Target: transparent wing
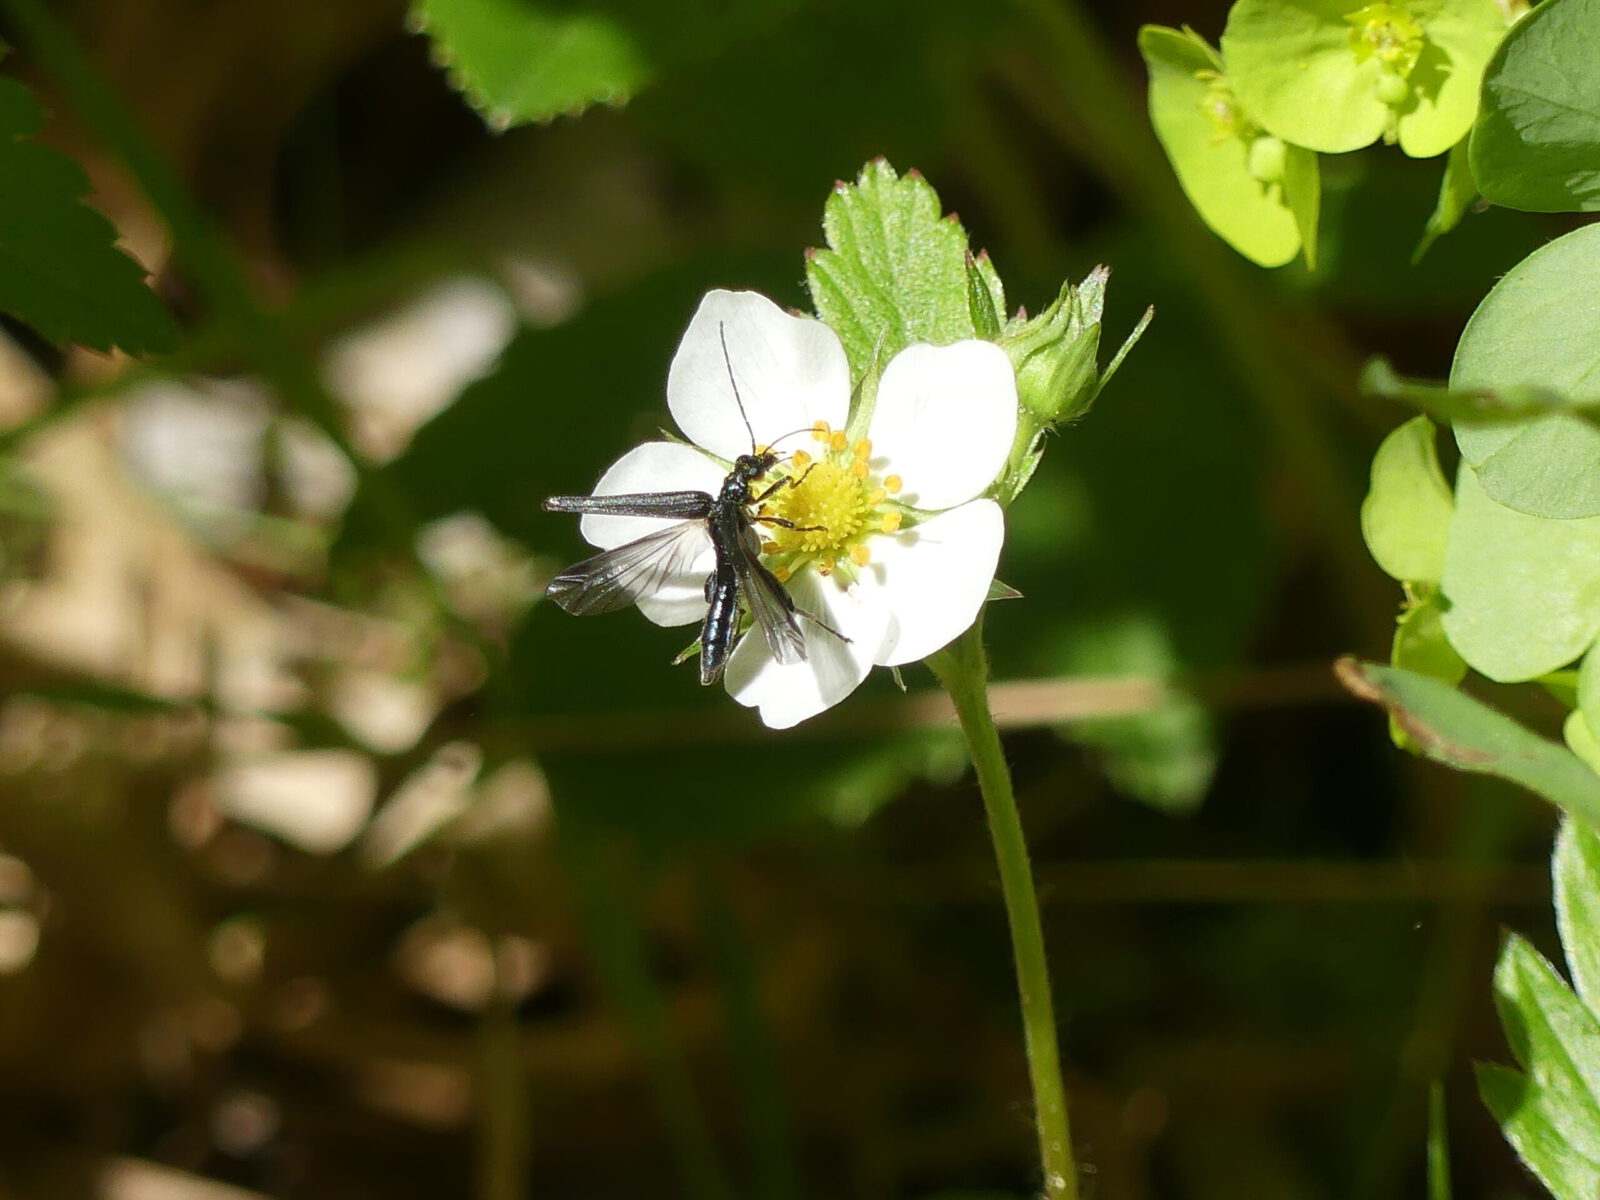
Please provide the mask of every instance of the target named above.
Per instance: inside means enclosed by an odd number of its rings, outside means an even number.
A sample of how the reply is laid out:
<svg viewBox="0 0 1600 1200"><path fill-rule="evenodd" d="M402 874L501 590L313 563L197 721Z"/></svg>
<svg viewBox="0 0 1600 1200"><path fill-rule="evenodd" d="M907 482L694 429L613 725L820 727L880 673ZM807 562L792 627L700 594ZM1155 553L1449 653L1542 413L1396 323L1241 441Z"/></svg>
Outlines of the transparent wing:
<svg viewBox="0 0 1600 1200"><path fill-rule="evenodd" d="M712 545L709 529L705 521L693 520L678 523L582 561L562 571L547 585L546 596L574 615L589 615L616 611L662 590L667 584L690 572L696 560Z"/></svg>
<svg viewBox="0 0 1600 1200"><path fill-rule="evenodd" d="M754 623L760 630L772 655L778 663L787 665L804 662L807 656L803 636L796 620L794 602L783 585L758 559L755 551L742 539L735 550L734 561L745 602Z"/></svg>

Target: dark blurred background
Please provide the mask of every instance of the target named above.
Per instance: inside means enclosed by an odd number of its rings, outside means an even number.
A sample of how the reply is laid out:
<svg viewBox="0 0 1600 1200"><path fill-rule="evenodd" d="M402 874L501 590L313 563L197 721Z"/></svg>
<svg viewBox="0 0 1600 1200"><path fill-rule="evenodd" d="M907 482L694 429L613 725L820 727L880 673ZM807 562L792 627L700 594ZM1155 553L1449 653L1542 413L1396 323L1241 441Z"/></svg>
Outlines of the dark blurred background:
<svg viewBox="0 0 1600 1200"><path fill-rule="evenodd" d="M803 264L830 188L876 155L925 174L1031 312L1099 262L1113 267L1105 340L1113 347L1151 303L1156 322L1091 414L1059 435L1011 517L1001 576L1025 595L990 612L997 703L1037 859L1086 1193L1096 1199L1421 1196L1428 1082L1444 1081L1458 1198L1536 1196L1475 1096L1470 1061L1506 1057L1488 993L1502 923L1550 947L1546 810L1510 789L1410 761L1331 680L1336 653L1384 657L1398 593L1366 559L1357 521L1371 450L1402 416L1355 391L1366 355L1442 378L1462 323L1497 276L1562 226L1500 209L1479 213L1408 267L1443 168L1384 148L1326 160L1320 270L1252 268L1198 225L1147 129L1137 25L1187 22L1214 39L1225 4L792 0L673 55L631 102L495 133L463 102L398 1L80 0L54 9L241 259L276 348L208 291L114 146L0 15L5 71L36 89L53 113L42 138L73 156L186 332L177 354L143 363L54 348L12 323L0 350L0 1197L135 1200L378 1197L997 1200L1035 1192L1034 1142L1005 927L980 805L952 725L878 677L836 712L783 736L670 662L687 638L628 613L580 623L538 601L543 580L582 551L572 520L538 512L544 495L584 490L616 453L665 424L665 366L701 291L749 286L803 309ZM355 468L306 408L321 396L358 456Z"/></svg>

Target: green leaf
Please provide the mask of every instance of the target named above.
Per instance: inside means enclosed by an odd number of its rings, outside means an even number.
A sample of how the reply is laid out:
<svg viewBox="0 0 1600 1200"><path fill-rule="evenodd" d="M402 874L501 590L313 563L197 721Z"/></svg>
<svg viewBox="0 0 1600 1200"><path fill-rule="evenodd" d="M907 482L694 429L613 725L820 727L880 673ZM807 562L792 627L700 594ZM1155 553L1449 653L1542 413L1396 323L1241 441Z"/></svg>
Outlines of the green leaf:
<svg viewBox="0 0 1600 1200"><path fill-rule="evenodd" d="M1403 151L1416 158L1441 154L1467 134L1476 113L1478 88L1485 65L1505 31L1505 20L1493 0L1411 0L1407 3L1361 5L1354 0L1241 0L1232 7L1221 43L1239 99L1266 130L1291 143L1330 154L1356 150L1380 138L1398 140ZM1385 54L1362 52L1356 40L1365 27L1407 59L1385 62Z"/></svg>
<svg viewBox="0 0 1600 1200"><path fill-rule="evenodd" d="M1590 734L1600 741L1600 649L1591 648L1584 658L1578 673L1575 703L1587 725Z"/></svg>
<svg viewBox="0 0 1600 1200"><path fill-rule="evenodd" d="M1465 676L1468 666L1448 640L1442 625L1442 607L1436 591L1430 588L1426 597L1406 602L1398 621L1391 646L1390 665L1456 686ZM1422 749L1409 734L1401 721L1391 715L1390 738L1398 748L1414 753L1423 753Z"/></svg>
<svg viewBox="0 0 1600 1200"><path fill-rule="evenodd" d="M1438 463L1434 426L1426 416L1418 416L1391 432L1380 446L1372 463L1370 488L1361 509L1362 532L1375 561L1392 578L1404 582L1437 584L1443 573L1447 536L1455 502Z"/></svg>
<svg viewBox="0 0 1600 1200"><path fill-rule="evenodd" d="M1563 739L1570 750L1592 770L1600 775L1600 740L1595 739L1581 713L1576 711L1568 712L1562 728Z"/></svg>
<svg viewBox="0 0 1600 1200"><path fill-rule="evenodd" d="M1435 207L1424 227L1423 235L1413 255L1412 264L1419 262L1436 240L1456 227L1479 194L1478 188L1470 167L1467 140L1462 140L1453 145L1448 154Z"/></svg>
<svg viewBox="0 0 1600 1200"><path fill-rule="evenodd" d="M1550 1101L1519 1072L1487 1063L1476 1066L1480 1095L1518 1155L1557 1200L1586 1200L1600 1193L1600 1164L1573 1153L1562 1132L1550 1121L1547 1110Z"/></svg>
<svg viewBox="0 0 1600 1200"><path fill-rule="evenodd" d="M1591 225L1568 234L1533 252L1495 285L1471 317L1457 347L1449 384L1455 389L1537 387L1559 394L1593 399L1600 376L1600 291L1593 284L1600 271L1600 227ZM1600 515L1600 426L1587 416L1560 412L1518 420L1461 418L1455 428L1458 445L1488 494L1503 505L1538 516L1568 519Z"/></svg>
<svg viewBox="0 0 1600 1200"><path fill-rule="evenodd" d="M1573 413L1593 422L1600 413L1600 399L1572 397L1552 389L1536 385L1459 388L1398 376L1382 357L1370 360L1362 372L1359 385L1365 393L1414 407L1433 417L1450 423L1463 422L1491 423L1518 420L1551 413Z"/></svg>
<svg viewBox="0 0 1600 1200"><path fill-rule="evenodd" d="M1342 684L1359 698L1384 706L1425 757L1459 770L1501 778L1539 794L1563 810L1591 821L1600 821L1600 778L1569 750L1533 732L1499 711L1443 682L1412 672L1346 657L1335 665Z"/></svg>
<svg viewBox="0 0 1600 1200"><path fill-rule="evenodd" d="M1139 32L1139 47L1150 75L1149 108L1153 127L1189 200L1208 226L1243 255L1265 268L1285 265L1305 249L1308 265L1314 265L1321 184L1315 154L1266 136L1232 101L1220 58L1193 32L1146 25ZM1280 169L1263 171L1263 152L1255 152L1256 145L1271 142L1282 151Z"/></svg>
<svg viewBox="0 0 1600 1200"><path fill-rule="evenodd" d="M1443 608L1436 593L1407 606L1398 621L1391 652L1391 665L1455 685L1466 675L1467 664L1447 639L1442 622Z"/></svg>
<svg viewBox="0 0 1600 1200"><path fill-rule="evenodd" d="M1552 862L1555 914L1569 971L1578 994L1592 1013L1600 1014L1600 835L1592 825L1571 819L1563 821Z"/></svg>
<svg viewBox="0 0 1600 1200"><path fill-rule="evenodd" d="M15 314L51 341L74 341L102 352L118 347L129 354L164 353L176 346L176 328L164 307L145 284L143 267L115 246L116 228L100 214L80 201L91 187L79 165L60 153L24 139L38 130L45 114L37 101L21 83L0 78L0 207L0 309Z"/></svg>
<svg viewBox="0 0 1600 1200"><path fill-rule="evenodd" d="M1484 1100L1523 1161L1559 1200L1590 1200L1600 1189L1600 1022L1565 985L1550 965L1523 939L1513 934L1504 947L1495 974L1496 1003L1512 1049L1526 1076L1498 1067L1480 1067L1480 1087Z"/></svg>
<svg viewBox="0 0 1600 1200"><path fill-rule="evenodd" d="M1531 211L1600 211L1600 0L1545 0L1514 26L1487 67L1483 84L1482 109L1470 139L1471 168L1485 196L1498 205Z"/></svg>
<svg viewBox="0 0 1600 1200"><path fill-rule="evenodd" d="M875 360L885 362L901 349L919 341L940 345L977 336L969 303L966 232L954 216L943 217L937 193L916 170L901 176L881 158L863 168L855 184L838 184L826 202L823 225L828 247L809 255L806 279L819 316L841 337L855 377L864 374ZM976 260L992 295L1003 302L1003 291L986 258Z"/></svg>
<svg viewBox="0 0 1600 1200"><path fill-rule="evenodd" d="M1448 1134L1445 1098L1442 1081L1434 1078L1429 1087L1429 1118L1427 1156L1427 1200L1451 1200L1452 1190L1449 1167Z"/></svg>
<svg viewBox="0 0 1600 1200"><path fill-rule="evenodd" d="M1498 682L1518 682L1533 679L1571 663L1589 649L1600 629L1600 518L1560 521L1532 517L1493 501L1471 469L1458 471L1455 513L1451 523L1441 589L1449 605L1442 621L1451 642L1473 668Z"/></svg>
<svg viewBox="0 0 1600 1200"><path fill-rule="evenodd" d="M708 6L686 0L604 0L579 6L552 0L415 0L411 12L411 26L433 38L433 59L448 70L452 82L495 129L579 112L595 103L624 104L662 69L702 55L793 5L791 0L740 0L726 5Z"/></svg>

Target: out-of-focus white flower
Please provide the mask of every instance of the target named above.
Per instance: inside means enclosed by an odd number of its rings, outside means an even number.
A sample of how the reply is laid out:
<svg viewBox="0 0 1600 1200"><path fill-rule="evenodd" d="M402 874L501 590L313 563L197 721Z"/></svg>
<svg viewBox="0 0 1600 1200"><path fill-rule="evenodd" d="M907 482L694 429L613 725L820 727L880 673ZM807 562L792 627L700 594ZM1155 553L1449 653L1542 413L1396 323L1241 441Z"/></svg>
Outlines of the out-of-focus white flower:
<svg viewBox="0 0 1600 1200"><path fill-rule="evenodd" d="M766 298L751 292L712 291L703 299L676 352L668 378L668 408L691 444L651 441L628 452L600 478L595 495L692 490L717 494L730 461L753 447L803 444L762 481L758 492L788 478L756 512L765 562L786 585L799 608L819 619L800 618L807 654L804 662L777 663L761 636L744 636L728 662L724 679L729 692L774 728L787 728L839 702L859 685L873 665L910 664L938 650L970 626L989 592L1004 534L1002 509L984 496L1006 463L1018 424L1014 369L1004 352L990 342L967 340L944 346L913 345L884 367L864 434L852 437L851 384L846 356L837 336L819 321L786 314ZM697 622L707 610L703 587L712 562L707 554L638 605L648 618L664 626ZM607 550L663 528L659 518L586 515L581 532L592 544ZM759 522L762 516L783 520L800 529Z"/></svg>

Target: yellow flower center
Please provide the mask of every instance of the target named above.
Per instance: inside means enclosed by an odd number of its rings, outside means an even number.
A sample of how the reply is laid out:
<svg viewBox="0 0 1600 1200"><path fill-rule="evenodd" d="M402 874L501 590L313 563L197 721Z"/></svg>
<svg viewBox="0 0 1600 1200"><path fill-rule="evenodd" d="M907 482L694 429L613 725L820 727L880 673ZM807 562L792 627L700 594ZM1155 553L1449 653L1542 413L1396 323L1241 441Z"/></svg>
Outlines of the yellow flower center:
<svg viewBox="0 0 1600 1200"><path fill-rule="evenodd" d="M1345 20L1353 26L1350 35L1352 50L1359 63L1375 57L1387 72L1405 78L1411 73L1424 47L1425 39L1423 28L1404 7L1385 0L1380 0L1346 15Z"/></svg>
<svg viewBox="0 0 1600 1200"><path fill-rule="evenodd" d="M871 559L867 539L874 534L899 530L906 512L892 497L901 490L898 476L877 477L871 466L872 447L865 438L851 444L845 434L820 422L811 433L818 445L816 455L800 450L775 469L766 488L783 481L756 510L755 519L764 532L763 552L771 559L774 572L782 581L810 565L825 575L867 565Z"/></svg>
<svg viewBox="0 0 1600 1200"><path fill-rule="evenodd" d="M1199 109L1212 127L1212 144L1219 144L1233 138L1249 139L1256 129L1239 107L1230 85L1225 77L1215 71L1204 70L1196 72L1197 79L1208 84Z"/></svg>

